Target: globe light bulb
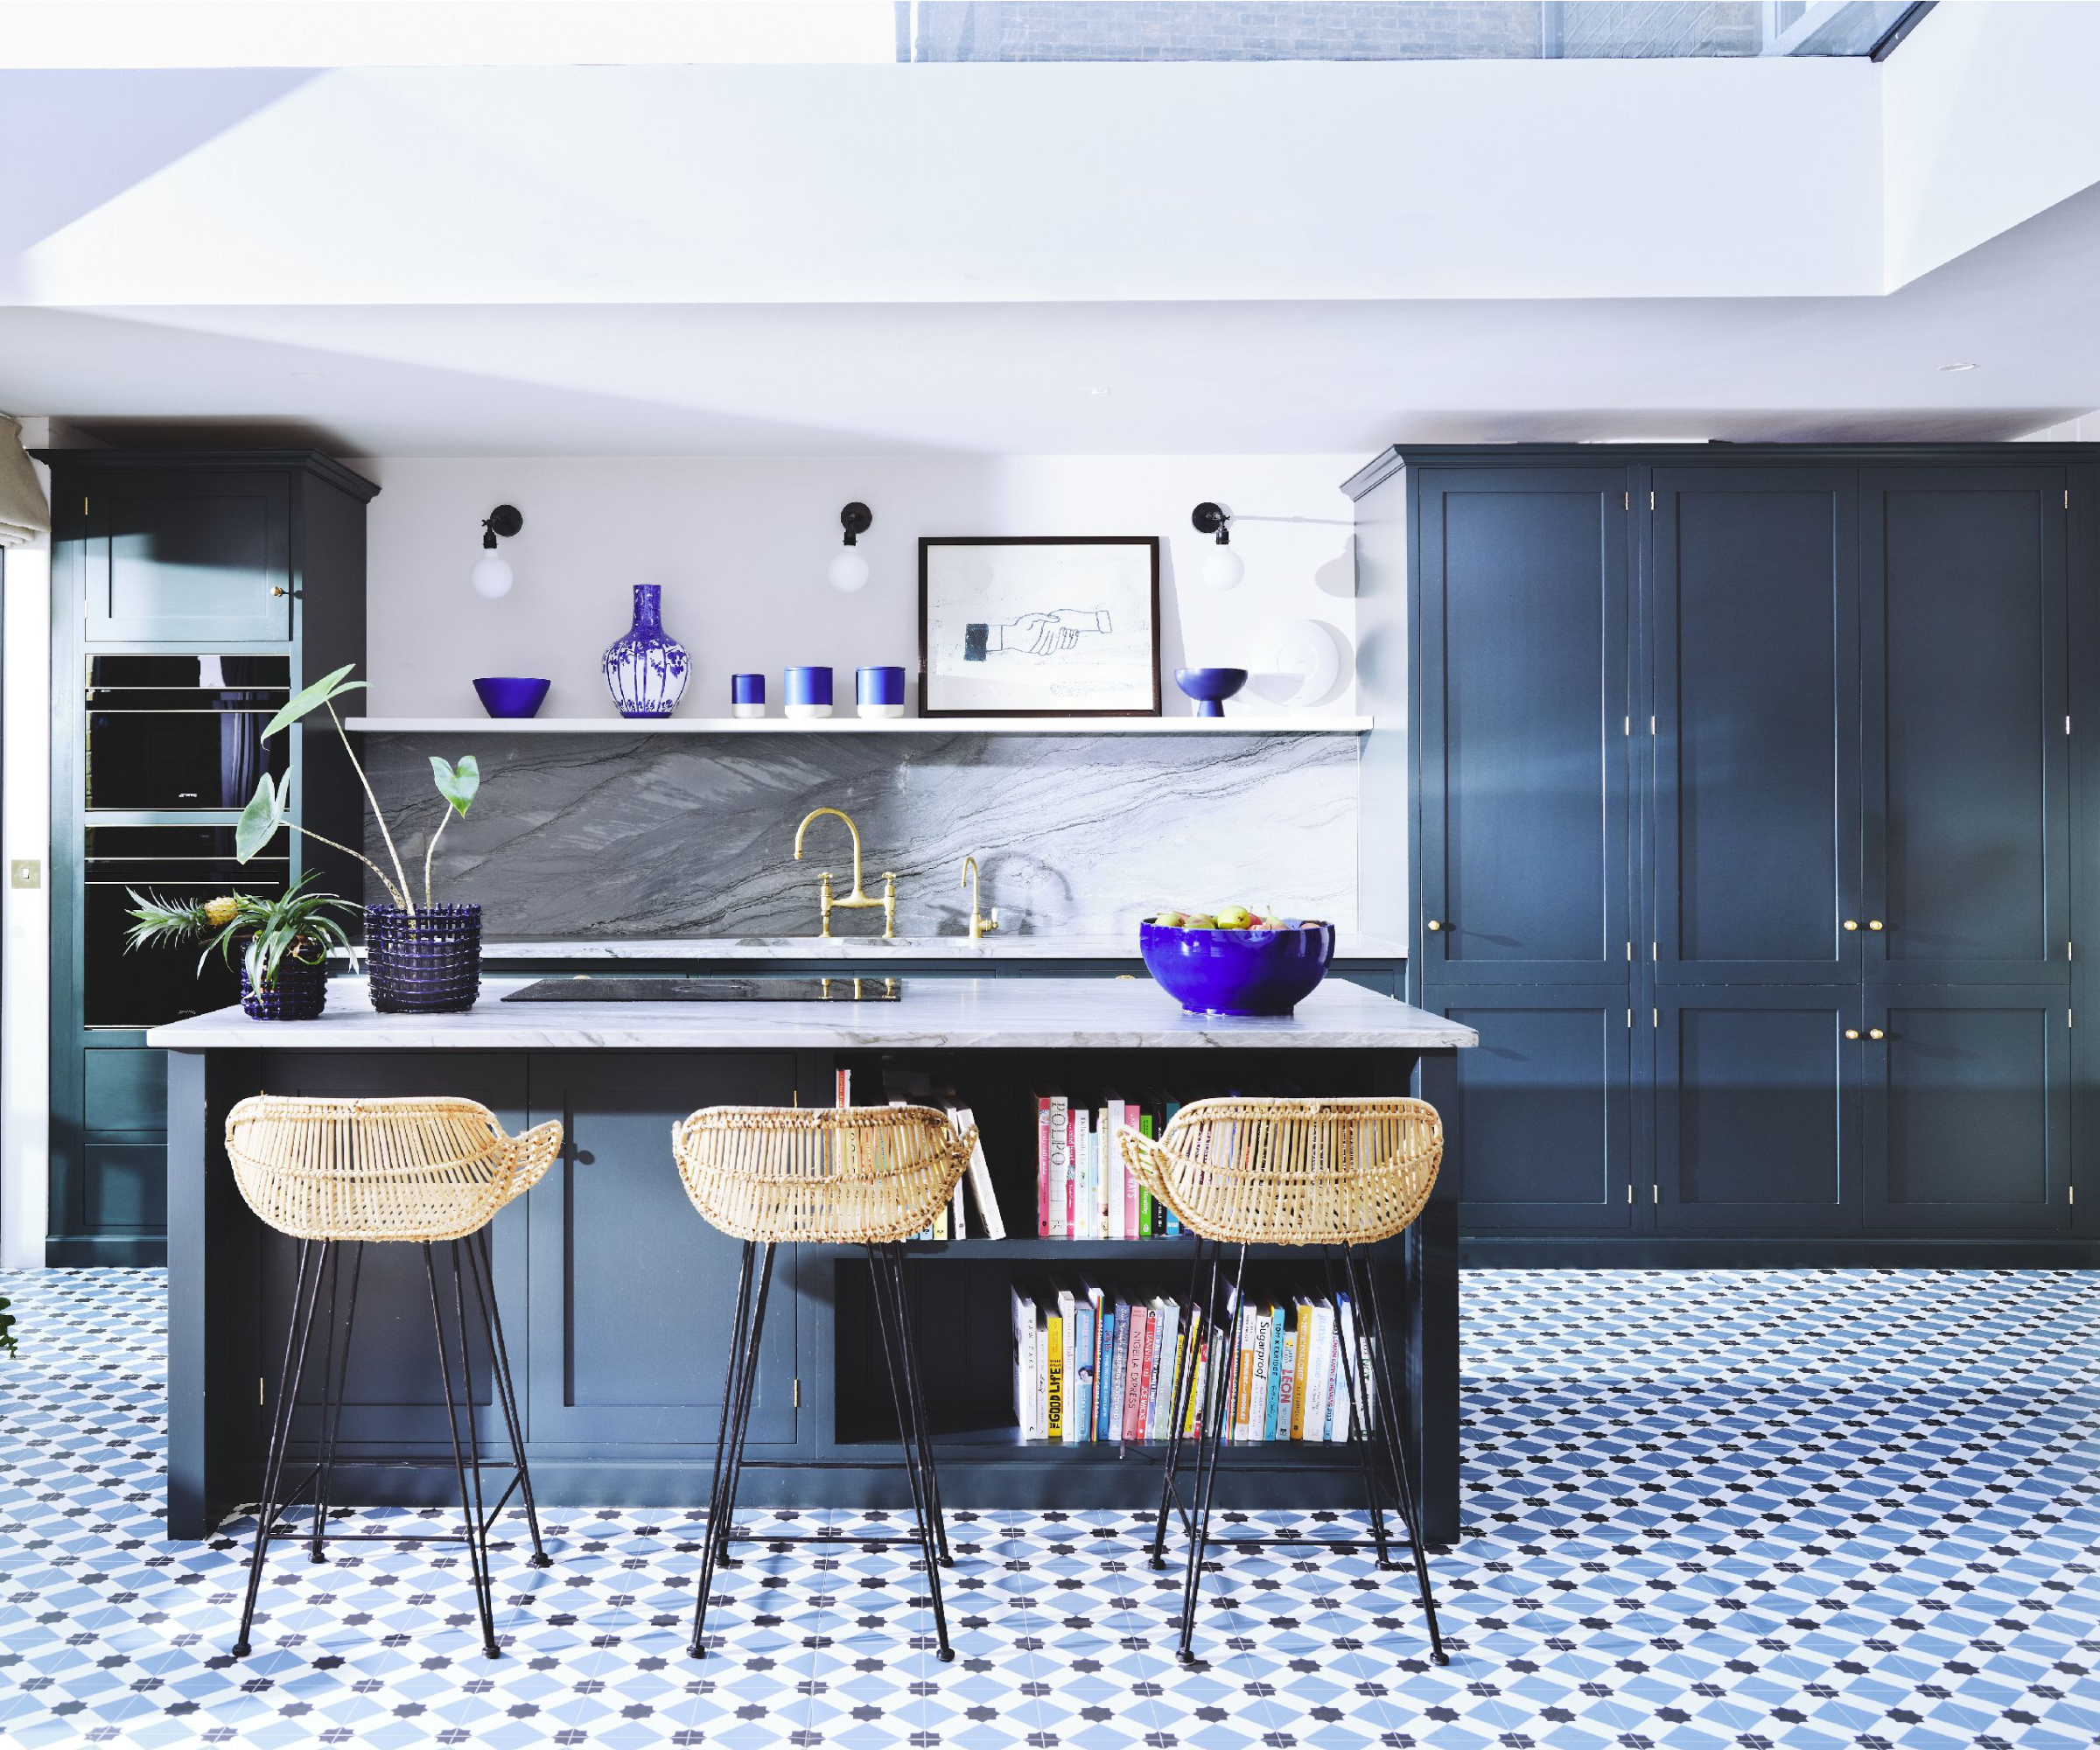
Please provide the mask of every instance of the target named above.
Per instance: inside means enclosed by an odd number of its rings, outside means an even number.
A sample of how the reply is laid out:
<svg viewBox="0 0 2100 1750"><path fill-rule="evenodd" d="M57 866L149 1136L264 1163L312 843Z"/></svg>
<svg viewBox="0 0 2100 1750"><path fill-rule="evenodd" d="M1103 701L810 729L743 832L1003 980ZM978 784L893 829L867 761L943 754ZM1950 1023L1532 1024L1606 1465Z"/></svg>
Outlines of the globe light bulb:
<svg viewBox="0 0 2100 1750"><path fill-rule="evenodd" d="M857 592L867 584L871 570L864 557L853 547L844 547L831 560L828 568L827 576L831 587L841 593Z"/></svg>
<svg viewBox="0 0 2100 1750"><path fill-rule="evenodd" d="M514 578L511 566L494 551L486 551L480 557L472 570L471 579L473 589L483 598L496 599L507 595L513 586Z"/></svg>
<svg viewBox="0 0 2100 1750"><path fill-rule="evenodd" d="M1229 545L1217 545L1203 562L1202 573L1204 581L1211 589L1221 592L1232 589L1239 584L1244 574L1244 564Z"/></svg>

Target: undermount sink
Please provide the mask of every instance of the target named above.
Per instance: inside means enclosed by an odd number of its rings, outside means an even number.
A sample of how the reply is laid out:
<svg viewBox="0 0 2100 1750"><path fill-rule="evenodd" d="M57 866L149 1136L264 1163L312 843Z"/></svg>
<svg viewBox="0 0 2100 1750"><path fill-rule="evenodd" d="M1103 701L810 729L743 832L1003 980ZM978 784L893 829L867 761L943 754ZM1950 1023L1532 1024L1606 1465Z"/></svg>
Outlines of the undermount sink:
<svg viewBox="0 0 2100 1750"><path fill-rule="evenodd" d="M759 977L707 975L645 975L607 976L578 975L542 979L504 996L505 1002L884 1002L901 1000L904 982L893 977L854 976Z"/></svg>

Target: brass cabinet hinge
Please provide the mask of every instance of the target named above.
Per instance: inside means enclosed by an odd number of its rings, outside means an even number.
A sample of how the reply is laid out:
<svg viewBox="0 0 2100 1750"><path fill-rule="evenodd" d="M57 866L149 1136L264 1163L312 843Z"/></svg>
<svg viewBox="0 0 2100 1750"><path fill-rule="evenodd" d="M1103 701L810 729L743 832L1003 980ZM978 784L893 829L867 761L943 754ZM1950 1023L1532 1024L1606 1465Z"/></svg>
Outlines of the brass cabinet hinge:
<svg viewBox="0 0 2100 1750"><path fill-rule="evenodd" d="M1626 1023L1628 1030L1632 1030L1634 1024L1634 1011L1629 1007L1626 1015Z"/></svg>
<svg viewBox="0 0 2100 1750"><path fill-rule="evenodd" d="M1652 513L1656 509L1656 496L1655 492L1652 488L1649 494L1649 508Z"/></svg>
<svg viewBox="0 0 2100 1750"><path fill-rule="evenodd" d="M1659 1030L1659 1008L1651 1009L1651 1026Z"/></svg>
<svg viewBox="0 0 2100 1750"><path fill-rule="evenodd" d="M2063 490L2063 507L2067 511L2069 508L2069 496L2068 487Z"/></svg>
<svg viewBox="0 0 2100 1750"><path fill-rule="evenodd" d="M2067 1186L2067 1202L2075 1205L2075 1186Z"/></svg>
<svg viewBox="0 0 2100 1750"><path fill-rule="evenodd" d="M798 1376L793 1380L793 1394L792 1400L793 1407L799 1409L801 1403L800 1381Z"/></svg>
<svg viewBox="0 0 2100 1750"><path fill-rule="evenodd" d="M1659 1206L1660 1198L1659 1184L1651 1186L1652 1201Z"/></svg>
<svg viewBox="0 0 2100 1750"><path fill-rule="evenodd" d="M1629 939L1626 945L1626 956L1628 962L1633 961L1633 945Z"/></svg>
<svg viewBox="0 0 2100 1750"><path fill-rule="evenodd" d="M1630 489L1622 494L1622 508L1630 511Z"/></svg>
<svg viewBox="0 0 2100 1750"><path fill-rule="evenodd" d="M266 1402L266 1383L264 1376L258 1376L258 1407L263 1406Z"/></svg>
<svg viewBox="0 0 2100 1750"><path fill-rule="evenodd" d="M1628 1188L1628 1200L1629 1206L1634 1202L1634 1187L1630 1182Z"/></svg>

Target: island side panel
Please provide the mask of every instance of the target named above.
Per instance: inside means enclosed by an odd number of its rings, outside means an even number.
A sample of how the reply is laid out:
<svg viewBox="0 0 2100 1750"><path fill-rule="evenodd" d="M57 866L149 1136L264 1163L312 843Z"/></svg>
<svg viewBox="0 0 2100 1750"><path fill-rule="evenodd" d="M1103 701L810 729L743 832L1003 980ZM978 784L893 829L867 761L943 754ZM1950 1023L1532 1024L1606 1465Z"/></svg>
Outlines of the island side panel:
<svg viewBox="0 0 2100 1750"><path fill-rule="evenodd" d="M1441 1172L1431 1199L1407 1236L1407 1385L1424 1540L1432 1544L1455 1544L1460 1530L1460 1338L1458 1256L1457 1186ZM1424 1050L1416 1060L1414 1095L1435 1107L1442 1120L1447 1158L1456 1158L1459 1118L1455 1050Z"/></svg>
<svg viewBox="0 0 2100 1750"><path fill-rule="evenodd" d="M251 1222L246 1221L223 1150L224 1119L233 1105L260 1088L260 1059L253 1052L178 1051L168 1053L167 1489L167 1536L191 1540L206 1536L234 1502L230 1473L258 1439L257 1380L262 1337Z"/></svg>

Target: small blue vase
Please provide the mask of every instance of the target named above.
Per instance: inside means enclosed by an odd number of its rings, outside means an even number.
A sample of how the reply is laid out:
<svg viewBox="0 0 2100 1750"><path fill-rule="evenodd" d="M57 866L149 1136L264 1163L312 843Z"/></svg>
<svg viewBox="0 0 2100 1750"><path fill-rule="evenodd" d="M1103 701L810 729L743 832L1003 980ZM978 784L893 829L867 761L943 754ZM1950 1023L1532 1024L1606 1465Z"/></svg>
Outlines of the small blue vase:
<svg viewBox="0 0 2100 1750"><path fill-rule="evenodd" d="M601 668L620 715L630 718L669 718L688 686L689 665L685 648L662 631L660 585L638 585L634 587L634 619L629 631L605 652Z"/></svg>

